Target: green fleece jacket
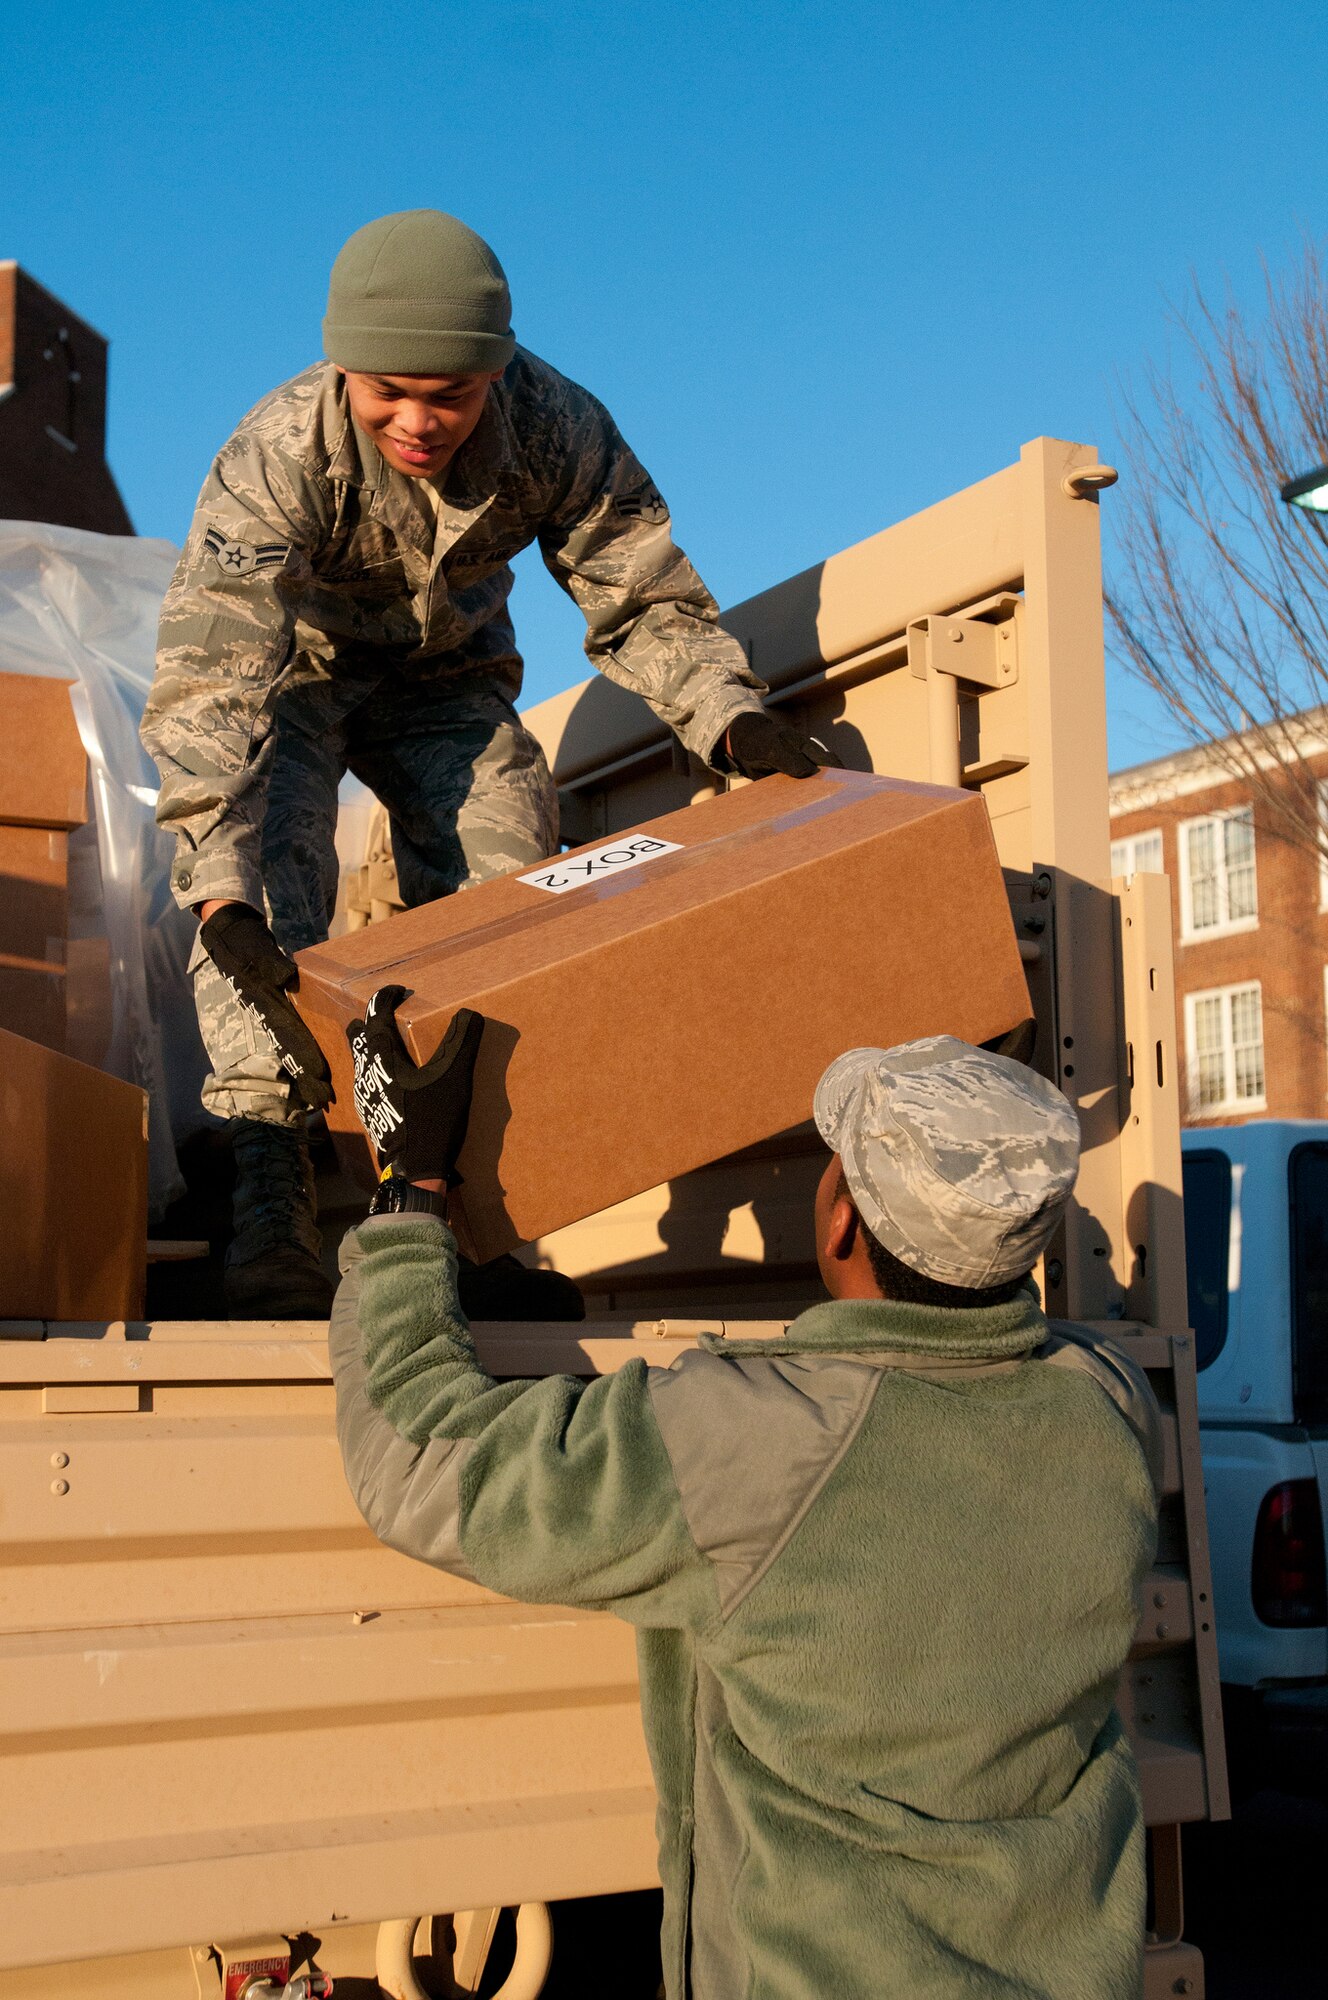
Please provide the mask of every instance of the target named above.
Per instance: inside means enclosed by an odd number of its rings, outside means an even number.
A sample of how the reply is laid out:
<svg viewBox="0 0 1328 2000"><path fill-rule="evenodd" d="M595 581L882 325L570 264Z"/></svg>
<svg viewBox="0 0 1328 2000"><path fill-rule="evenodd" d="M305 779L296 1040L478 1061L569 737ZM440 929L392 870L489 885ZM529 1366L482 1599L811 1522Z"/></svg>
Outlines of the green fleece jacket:
<svg viewBox="0 0 1328 2000"><path fill-rule="evenodd" d="M658 1788L669 2000L1131 2000L1141 1992L1145 1861L1137 1774L1112 1701L1155 1545L1155 1417L1142 1376L1120 1353L1044 1320L1031 1288L1002 1308L958 1312L871 1301L817 1305L772 1343L708 1341L666 1371L636 1360L604 1379L496 1383L481 1370L455 1295L455 1244L444 1224L429 1217L379 1217L348 1236L331 1335L341 1445L352 1490L368 1522L387 1544L516 1598L611 1609L638 1627L643 1715Z"/></svg>

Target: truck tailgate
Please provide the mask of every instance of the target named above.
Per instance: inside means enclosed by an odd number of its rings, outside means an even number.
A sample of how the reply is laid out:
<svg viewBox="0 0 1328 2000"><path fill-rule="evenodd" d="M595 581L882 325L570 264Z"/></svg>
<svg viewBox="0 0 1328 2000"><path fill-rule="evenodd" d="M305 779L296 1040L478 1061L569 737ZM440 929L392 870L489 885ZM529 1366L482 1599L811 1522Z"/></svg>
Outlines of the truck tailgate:
<svg viewBox="0 0 1328 2000"><path fill-rule="evenodd" d="M97 1328L100 1338L0 1338L0 1968L359 1919L647 1886L657 1879L653 1787L640 1724L633 1634L607 1616L513 1604L385 1549L359 1519L341 1472L325 1343L311 1325L156 1325L149 1340Z"/></svg>

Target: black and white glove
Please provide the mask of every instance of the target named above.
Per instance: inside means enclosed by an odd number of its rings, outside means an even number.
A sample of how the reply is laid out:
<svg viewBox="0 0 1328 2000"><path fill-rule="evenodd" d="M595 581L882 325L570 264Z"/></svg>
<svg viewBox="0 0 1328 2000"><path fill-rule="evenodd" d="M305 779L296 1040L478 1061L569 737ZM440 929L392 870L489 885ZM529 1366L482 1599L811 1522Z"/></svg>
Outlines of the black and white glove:
<svg viewBox="0 0 1328 2000"><path fill-rule="evenodd" d="M822 766L841 767L841 761L833 751L803 733L781 717L765 710L745 710L736 715L727 732L727 754L736 771L744 777L754 780L777 772L799 779L810 777Z"/></svg>
<svg viewBox="0 0 1328 2000"><path fill-rule="evenodd" d="M214 964L230 986L239 1004L271 1038L294 1095L311 1111L323 1110L334 1098L329 1069L316 1040L287 996L299 983L298 968L277 943L264 917L248 905L228 902L201 925L201 940Z"/></svg>
<svg viewBox="0 0 1328 2000"><path fill-rule="evenodd" d="M370 999L364 1019L352 1023L346 1031L354 1066L354 1096L357 1113L378 1153L380 1170L396 1179L445 1181L450 1188L459 1184L456 1161L465 1139L484 1017L470 1009L459 1010L433 1057L418 1067L405 1047L395 1020L395 1009L409 994L402 985L381 987Z"/></svg>

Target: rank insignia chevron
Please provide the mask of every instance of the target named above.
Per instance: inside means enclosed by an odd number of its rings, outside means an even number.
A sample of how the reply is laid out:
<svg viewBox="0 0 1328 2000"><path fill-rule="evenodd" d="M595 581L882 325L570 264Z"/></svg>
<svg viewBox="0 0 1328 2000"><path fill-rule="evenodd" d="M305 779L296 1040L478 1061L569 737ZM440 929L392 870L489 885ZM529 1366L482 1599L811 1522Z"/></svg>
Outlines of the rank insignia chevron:
<svg viewBox="0 0 1328 2000"><path fill-rule="evenodd" d="M258 545L226 539L218 528L207 529L204 546L227 575L243 576L282 567L289 552L289 543L271 543Z"/></svg>

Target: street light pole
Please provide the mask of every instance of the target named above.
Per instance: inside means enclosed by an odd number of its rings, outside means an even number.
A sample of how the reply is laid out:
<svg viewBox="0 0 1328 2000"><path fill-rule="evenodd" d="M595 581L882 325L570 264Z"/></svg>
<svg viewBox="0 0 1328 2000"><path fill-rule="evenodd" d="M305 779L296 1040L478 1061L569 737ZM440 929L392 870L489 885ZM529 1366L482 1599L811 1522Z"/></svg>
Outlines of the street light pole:
<svg viewBox="0 0 1328 2000"><path fill-rule="evenodd" d="M1314 514L1328 514L1328 465L1324 465L1309 473L1299 476L1280 487L1280 498L1285 503Z"/></svg>

